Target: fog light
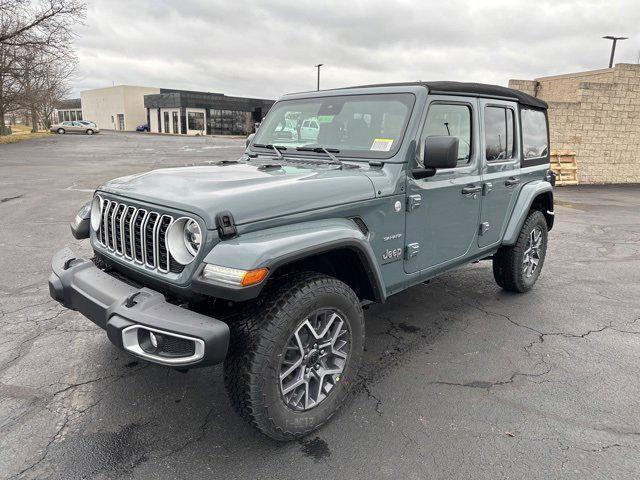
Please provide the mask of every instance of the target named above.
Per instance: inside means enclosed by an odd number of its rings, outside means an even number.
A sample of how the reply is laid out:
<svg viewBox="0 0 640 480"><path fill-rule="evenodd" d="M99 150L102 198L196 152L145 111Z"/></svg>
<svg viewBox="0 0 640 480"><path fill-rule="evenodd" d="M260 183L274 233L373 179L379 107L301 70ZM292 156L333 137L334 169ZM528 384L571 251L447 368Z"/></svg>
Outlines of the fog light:
<svg viewBox="0 0 640 480"><path fill-rule="evenodd" d="M138 344L142 350L148 353L156 353L162 349L164 343L164 339L163 335L148 330L141 328L137 330Z"/></svg>

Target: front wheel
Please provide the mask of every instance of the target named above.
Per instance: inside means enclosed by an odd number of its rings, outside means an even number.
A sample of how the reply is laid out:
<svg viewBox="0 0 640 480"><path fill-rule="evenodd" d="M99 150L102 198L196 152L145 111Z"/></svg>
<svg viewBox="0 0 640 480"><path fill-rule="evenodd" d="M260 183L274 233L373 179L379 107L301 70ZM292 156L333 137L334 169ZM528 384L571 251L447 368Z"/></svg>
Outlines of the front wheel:
<svg viewBox="0 0 640 480"><path fill-rule="evenodd" d="M506 290L522 293L530 290L537 280L541 272L546 255L548 232L546 220L544 216L540 211L532 210L525 221L515 244L511 246L502 246L494 256L493 261L493 271L494 277L499 286Z"/></svg>
<svg viewBox="0 0 640 480"><path fill-rule="evenodd" d="M361 362L364 344L364 319L359 300L353 291L344 283L334 278L313 273L303 273L285 277L269 286L262 300L256 303L253 313L243 320L231 325L231 344L224 368L225 386L234 409L253 426L269 437L281 441L302 437L326 423L335 413L348 396Z"/></svg>
<svg viewBox="0 0 640 480"><path fill-rule="evenodd" d="M86 132L87 135L93 135L94 133L95 132L91 129L88 129Z"/></svg>

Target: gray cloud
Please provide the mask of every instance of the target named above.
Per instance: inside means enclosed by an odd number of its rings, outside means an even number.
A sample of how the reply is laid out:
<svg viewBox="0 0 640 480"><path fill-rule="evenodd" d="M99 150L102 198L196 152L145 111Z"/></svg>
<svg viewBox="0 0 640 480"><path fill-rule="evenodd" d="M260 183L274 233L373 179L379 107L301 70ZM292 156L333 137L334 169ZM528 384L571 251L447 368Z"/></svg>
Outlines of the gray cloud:
<svg viewBox="0 0 640 480"><path fill-rule="evenodd" d="M635 0L505 1L392 2L383 0L353 1L268 0L252 2L247 0L221 1L197 0L138 2L120 0L88 1L88 16L76 42L79 59L78 78L74 85L75 91L117 84L130 84L222 92L227 94L275 98L287 92L315 89L315 63L323 63L322 88L329 88L377 82L446 79L506 84L510 78L525 78L607 67L610 43L599 38L607 33L633 37L618 46L616 61L636 63L640 50L640 4Z"/></svg>

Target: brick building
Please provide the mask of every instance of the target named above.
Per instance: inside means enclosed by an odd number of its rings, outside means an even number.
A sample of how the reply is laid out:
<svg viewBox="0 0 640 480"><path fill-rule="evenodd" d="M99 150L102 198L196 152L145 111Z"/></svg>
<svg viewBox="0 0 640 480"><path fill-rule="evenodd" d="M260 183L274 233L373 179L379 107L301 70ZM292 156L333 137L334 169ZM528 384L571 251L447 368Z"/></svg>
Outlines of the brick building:
<svg viewBox="0 0 640 480"><path fill-rule="evenodd" d="M509 86L545 100L549 103L549 118L552 150L575 150L578 167L578 179L580 183L640 183L640 65L630 64L617 64L614 68L538 78L533 80L509 80Z"/></svg>

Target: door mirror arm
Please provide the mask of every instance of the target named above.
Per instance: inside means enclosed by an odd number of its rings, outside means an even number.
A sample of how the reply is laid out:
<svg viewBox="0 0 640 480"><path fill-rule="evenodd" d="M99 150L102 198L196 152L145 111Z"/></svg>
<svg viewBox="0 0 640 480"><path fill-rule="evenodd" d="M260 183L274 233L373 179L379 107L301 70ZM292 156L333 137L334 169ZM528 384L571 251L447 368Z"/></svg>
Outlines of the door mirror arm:
<svg viewBox="0 0 640 480"><path fill-rule="evenodd" d="M435 175L436 173L436 169L431 167L427 167L425 168L415 168L411 170L412 175L414 179L421 179L431 177Z"/></svg>

